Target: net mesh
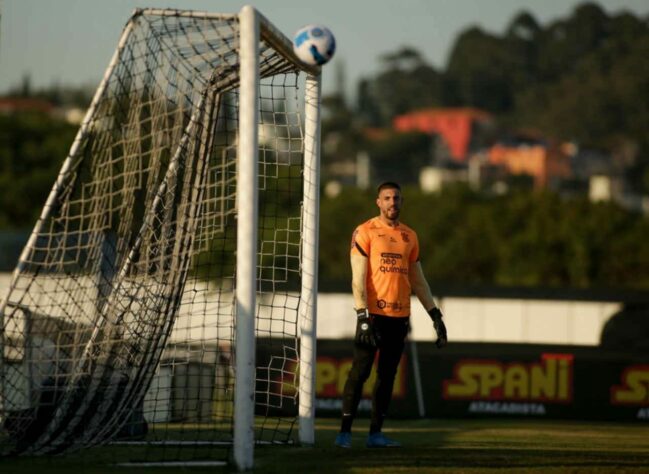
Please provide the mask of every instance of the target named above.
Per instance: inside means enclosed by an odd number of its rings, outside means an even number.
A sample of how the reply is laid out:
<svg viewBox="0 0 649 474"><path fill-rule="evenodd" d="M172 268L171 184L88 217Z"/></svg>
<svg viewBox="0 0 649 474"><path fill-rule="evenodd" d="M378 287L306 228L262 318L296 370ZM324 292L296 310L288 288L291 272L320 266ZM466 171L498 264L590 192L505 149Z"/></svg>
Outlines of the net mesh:
<svg viewBox="0 0 649 474"><path fill-rule="evenodd" d="M225 457L232 441L235 325L235 261L236 257L239 42L237 17L145 12L133 16L118 51L118 59L60 175L51 202L21 260L3 307L2 356L0 395L0 451L4 454L51 454L114 442L114 448L137 452L138 459L188 459ZM301 219L303 156L301 77L297 67L264 42L260 43L259 134L259 204L257 298L256 440L290 442L297 409L297 316L300 300Z"/></svg>

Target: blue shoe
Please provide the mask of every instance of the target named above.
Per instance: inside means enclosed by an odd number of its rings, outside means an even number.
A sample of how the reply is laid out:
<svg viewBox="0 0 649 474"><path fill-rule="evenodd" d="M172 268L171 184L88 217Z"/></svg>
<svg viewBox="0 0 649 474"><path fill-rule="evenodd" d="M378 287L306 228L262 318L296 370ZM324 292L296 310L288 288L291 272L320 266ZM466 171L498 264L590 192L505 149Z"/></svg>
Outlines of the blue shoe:
<svg viewBox="0 0 649 474"><path fill-rule="evenodd" d="M384 448L401 447L401 443L386 437L383 433L379 432L377 433L373 433L368 436L366 446L369 448Z"/></svg>
<svg viewBox="0 0 649 474"><path fill-rule="evenodd" d="M340 432L337 436L334 444L339 447L344 448L351 448L351 440L352 442L351 433L349 432Z"/></svg>

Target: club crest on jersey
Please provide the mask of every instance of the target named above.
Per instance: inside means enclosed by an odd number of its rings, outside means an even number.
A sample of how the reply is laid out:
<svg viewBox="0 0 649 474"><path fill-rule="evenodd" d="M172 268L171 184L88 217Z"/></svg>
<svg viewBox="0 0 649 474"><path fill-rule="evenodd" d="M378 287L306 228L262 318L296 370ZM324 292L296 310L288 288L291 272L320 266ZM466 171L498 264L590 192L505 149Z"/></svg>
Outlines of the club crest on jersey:
<svg viewBox="0 0 649 474"><path fill-rule="evenodd" d="M386 308L391 309L395 311L401 311L403 307L401 303L397 301L393 302L387 302L383 299L379 299L378 301L377 299L377 307L380 309L384 309Z"/></svg>
<svg viewBox="0 0 649 474"><path fill-rule="evenodd" d="M403 241L407 243L409 242L409 237L407 233L405 232L401 232L401 236Z"/></svg>

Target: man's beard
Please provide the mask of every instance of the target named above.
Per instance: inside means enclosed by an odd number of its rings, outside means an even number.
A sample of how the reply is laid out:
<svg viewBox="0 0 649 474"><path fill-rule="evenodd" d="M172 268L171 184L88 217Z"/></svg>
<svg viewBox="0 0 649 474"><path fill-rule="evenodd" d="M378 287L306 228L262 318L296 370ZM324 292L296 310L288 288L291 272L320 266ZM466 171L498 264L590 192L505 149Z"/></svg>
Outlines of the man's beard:
<svg viewBox="0 0 649 474"><path fill-rule="evenodd" d="M398 209L390 209L385 212L386 217L391 220L396 220L398 219L400 214L400 210Z"/></svg>

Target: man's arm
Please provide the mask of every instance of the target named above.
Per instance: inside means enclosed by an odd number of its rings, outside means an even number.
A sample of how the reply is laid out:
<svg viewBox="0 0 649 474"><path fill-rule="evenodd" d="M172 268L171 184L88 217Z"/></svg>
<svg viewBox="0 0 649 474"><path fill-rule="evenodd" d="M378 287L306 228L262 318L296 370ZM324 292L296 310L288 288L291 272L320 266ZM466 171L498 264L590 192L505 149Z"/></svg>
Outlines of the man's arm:
<svg viewBox="0 0 649 474"><path fill-rule="evenodd" d="M433 323L437 336L436 345L440 348L444 347L447 343L447 333L445 325L442 319L442 314L436 304L424 275L420 262L416 261L411 266L409 272L409 280L413 291L428 313Z"/></svg>
<svg viewBox="0 0 649 474"><path fill-rule="evenodd" d="M436 307L436 305L429 286L425 278L420 262L417 261L411 264L409 272L409 278L412 290L426 310L429 311Z"/></svg>
<svg viewBox="0 0 649 474"><path fill-rule="evenodd" d="M355 338L355 342L360 345L374 347L378 344L377 337L372 326L372 322L367 307L366 279L368 262L367 257L351 254L352 281L352 290L357 318L357 324Z"/></svg>
<svg viewBox="0 0 649 474"><path fill-rule="evenodd" d="M352 290L354 301L354 307L357 309L362 309L367 308L366 275L367 277L368 258L364 256L351 254L352 286Z"/></svg>

